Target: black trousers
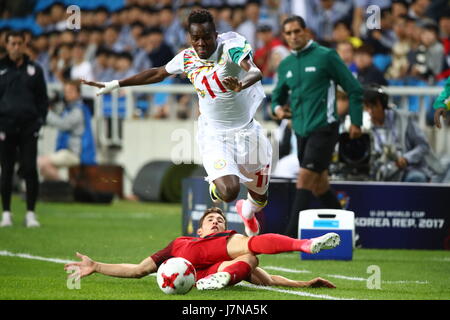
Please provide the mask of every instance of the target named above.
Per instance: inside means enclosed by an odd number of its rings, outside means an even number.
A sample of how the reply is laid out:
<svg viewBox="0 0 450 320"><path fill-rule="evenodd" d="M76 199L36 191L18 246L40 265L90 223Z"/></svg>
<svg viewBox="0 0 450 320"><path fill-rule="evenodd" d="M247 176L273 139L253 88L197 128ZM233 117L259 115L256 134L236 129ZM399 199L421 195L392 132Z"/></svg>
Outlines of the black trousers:
<svg viewBox="0 0 450 320"><path fill-rule="evenodd" d="M0 157L1 175L0 182L3 211L11 211L11 200L13 181L14 169L17 159L19 162L19 177L25 179L26 191L26 202L28 211L34 211L37 199L39 185L37 167L37 145L39 128L35 125L18 127L6 132L0 131Z"/></svg>

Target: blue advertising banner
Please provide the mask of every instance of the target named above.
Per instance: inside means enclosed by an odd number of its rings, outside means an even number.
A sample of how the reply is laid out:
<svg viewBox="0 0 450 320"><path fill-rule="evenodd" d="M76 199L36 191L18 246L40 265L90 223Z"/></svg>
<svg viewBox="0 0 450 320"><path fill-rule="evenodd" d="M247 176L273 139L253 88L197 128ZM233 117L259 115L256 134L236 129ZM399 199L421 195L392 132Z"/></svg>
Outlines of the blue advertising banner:
<svg viewBox="0 0 450 320"><path fill-rule="evenodd" d="M385 183L373 182L331 182L332 186L337 195L342 207L355 213L355 220L357 244L364 248L429 249L443 249L450 250L450 186L441 184ZM269 188L269 202L263 213L257 215L261 228L261 233L283 233L288 220L295 192L295 183L289 180L281 179L272 179ZM182 200L183 218L183 234L194 236L198 226L198 221L206 208L214 206L208 195L208 185L203 178L188 178L183 181L183 196ZM240 218L235 209L235 203L219 205L226 213L229 224L228 228L244 234L244 228ZM242 187L238 199L246 198L246 188ZM313 204L312 208L321 208L318 202Z"/></svg>

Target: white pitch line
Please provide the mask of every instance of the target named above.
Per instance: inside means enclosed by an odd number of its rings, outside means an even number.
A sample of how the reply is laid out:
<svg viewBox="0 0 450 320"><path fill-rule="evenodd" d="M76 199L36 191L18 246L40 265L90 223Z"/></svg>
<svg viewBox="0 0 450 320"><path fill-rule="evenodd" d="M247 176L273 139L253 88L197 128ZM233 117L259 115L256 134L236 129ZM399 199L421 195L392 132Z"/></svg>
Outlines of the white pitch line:
<svg viewBox="0 0 450 320"><path fill-rule="evenodd" d="M333 300L356 300L351 298L345 298L335 297L327 295L323 295L313 294L305 292L299 291L287 290L270 287L260 286L251 284L243 283L239 283L238 285L255 289L266 290L295 295L315 298ZM75 261L55 258L51 258L36 256L30 254L24 253L14 253L4 250L0 252L0 256L18 257L20 258L50 262L55 263L64 263L64 264L73 262ZM310 271L302 270L298 270L276 267L271 267L272 269L276 269L280 271L303 273L305 272L307 273ZM156 273L154 273L149 276L156 276Z"/></svg>
<svg viewBox="0 0 450 320"><path fill-rule="evenodd" d="M263 268L277 271L281 271L289 273L311 273L311 271L305 270L292 269L276 267L277 266L264 266ZM351 277L342 275L334 274L326 274L325 276L334 278L347 280L352 281L367 281L367 279L366 278L358 277ZM427 281L404 280L399 280L397 281L382 281L382 283L391 284L406 284L410 283L417 284L429 284L429 282Z"/></svg>
<svg viewBox="0 0 450 320"><path fill-rule="evenodd" d="M4 256L17 257L34 260L38 260L43 261L57 263L65 263L63 264L75 262L74 261L55 258L48 258L39 256L35 256L30 254L24 253L14 253L7 251L0 251L0 256Z"/></svg>
<svg viewBox="0 0 450 320"><path fill-rule="evenodd" d="M311 271L305 270L292 269L280 267L272 266L265 266L264 269L268 269L272 270L285 272L292 273L311 273Z"/></svg>
<svg viewBox="0 0 450 320"><path fill-rule="evenodd" d="M243 283L242 282L237 284L237 285L245 287L258 289L263 290L273 291L283 293L301 296L303 296L322 299L333 300L355 300L357 299L351 298L343 298L326 295L313 294L301 291L297 291L282 289L276 288L257 285L245 283Z"/></svg>

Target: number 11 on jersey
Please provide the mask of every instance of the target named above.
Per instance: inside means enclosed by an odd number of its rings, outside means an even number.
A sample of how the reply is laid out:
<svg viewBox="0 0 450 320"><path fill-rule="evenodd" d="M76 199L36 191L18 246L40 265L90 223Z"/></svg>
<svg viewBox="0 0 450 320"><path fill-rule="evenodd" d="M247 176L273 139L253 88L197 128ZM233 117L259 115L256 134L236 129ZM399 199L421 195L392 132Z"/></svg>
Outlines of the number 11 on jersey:
<svg viewBox="0 0 450 320"><path fill-rule="evenodd" d="M202 84L204 84L208 92L213 99L217 97L216 96L211 88L211 87L206 76L204 76L202 80ZM212 79L215 80L215 81L220 89L223 93L227 92L226 88L224 86L221 82L217 75L216 71L215 71L212 76Z"/></svg>

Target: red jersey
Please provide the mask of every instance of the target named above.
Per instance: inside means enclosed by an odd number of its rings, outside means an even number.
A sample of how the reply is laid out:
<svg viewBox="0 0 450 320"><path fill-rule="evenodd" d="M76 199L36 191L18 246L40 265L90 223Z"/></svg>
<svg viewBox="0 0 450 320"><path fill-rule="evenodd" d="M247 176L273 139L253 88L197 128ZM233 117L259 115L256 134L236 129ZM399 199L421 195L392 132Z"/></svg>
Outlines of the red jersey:
<svg viewBox="0 0 450 320"><path fill-rule="evenodd" d="M227 250L227 239L237 232L233 230L227 230L225 231L211 234L203 238L197 237L179 237L174 240L165 248L152 255L151 257L158 267L166 260L173 257L181 257L186 259L191 262L196 269L203 269L220 262L232 260L229 256Z"/></svg>

